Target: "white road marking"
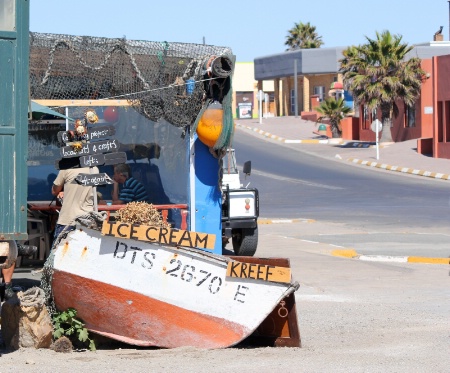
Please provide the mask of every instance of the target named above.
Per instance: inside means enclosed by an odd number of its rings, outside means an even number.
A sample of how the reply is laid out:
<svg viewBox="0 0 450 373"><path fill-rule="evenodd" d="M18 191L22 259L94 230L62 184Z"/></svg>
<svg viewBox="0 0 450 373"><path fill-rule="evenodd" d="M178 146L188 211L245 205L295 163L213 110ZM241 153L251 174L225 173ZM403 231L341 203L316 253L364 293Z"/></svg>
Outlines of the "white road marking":
<svg viewBox="0 0 450 373"><path fill-rule="evenodd" d="M390 262L405 263L409 260L407 256L402 256L372 255L360 255L358 260L369 261Z"/></svg>
<svg viewBox="0 0 450 373"><path fill-rule="evenodd" d="M333 190L341 190L345 188L343 188L329 185L310 182L305 180L290 178L270 173L268 173L252 169L252 173L262 176L278 180L283 181L291 182L306 185L321 188Z"/></svg>

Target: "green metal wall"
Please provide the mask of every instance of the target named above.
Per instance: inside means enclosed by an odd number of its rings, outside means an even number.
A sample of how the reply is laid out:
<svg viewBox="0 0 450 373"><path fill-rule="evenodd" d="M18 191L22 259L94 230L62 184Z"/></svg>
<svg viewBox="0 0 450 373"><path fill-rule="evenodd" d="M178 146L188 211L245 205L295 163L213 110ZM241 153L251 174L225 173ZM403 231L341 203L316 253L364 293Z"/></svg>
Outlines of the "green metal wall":
<svg viewBox="0 0 450 373"><path fill-rule="evenodd" d="M11 6L11 3L15 3L15 27L10 28L0 27L0 239L14 239L21 240L27 238L27 163L28 110L29 42L29 0L1 0L0 7Z"/></svg>

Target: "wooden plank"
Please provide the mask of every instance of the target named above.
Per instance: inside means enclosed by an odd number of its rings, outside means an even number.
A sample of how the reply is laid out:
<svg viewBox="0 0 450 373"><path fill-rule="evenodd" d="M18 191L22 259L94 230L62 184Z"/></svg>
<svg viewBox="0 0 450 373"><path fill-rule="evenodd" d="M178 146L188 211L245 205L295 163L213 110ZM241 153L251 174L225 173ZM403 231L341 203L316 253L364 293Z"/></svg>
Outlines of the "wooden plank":
<svg viewBox="0 0 450 373"><path fill-rule="evenodd" d="M98 127L94 125L95 126L89 127L88 126L88 131L87 135L88 139L92 141L95 140L105 139L111 136L115 135L116 131L114 126L98 126Z"/></svg>
<svg viewBox="0 0 450 373"><path fill-rule="evenodd" d="M99 154L95 155L89 155L80 157L79 159L81 167L90 167L104 165L105 161L105 155L103 154ZM113 154L115 153L110 153Z"/></svg>
<svg viewBox="0 0 450 373"><path fill-rule="evenodd" d="M249 338L246 339L244 343L250 343L251 345L280 347L301 347L301 341L298 323L296 306L294 294L290 294L279 302L278 306L274 309ZM230 258L239 261L256 264L272 265L286 268L290 268L290 261L286 258L266 258L235 256L230 256Z"/></svg>
<svg viewBox="0 0 450 373"><path fill-rule="evenodd" d="M245 344L250 344L253 346L289 347L301 347L301 341L300 332L298 324L295 295L291 294L281 300L277 306L267 317L255 331L253 334L244 341Z"/></svg>
<svg viewBox="0 0 450 373"><path fill-rule="evenodd" d="M64 143L69 144L75 142L84 141L88 140L87 134L86 134L79 136L75 136L73 132L74 131L59 131L57 134L57 139L59 143L63 145Z"/></svg>
<svg viewBox="0 0 450 373"><path fill-rule="evenodd" d="M227 268L227 277L246 278L266 281L287 283L291 283L291 272L290 268L280 267L272 265L268 265L256 263L246 263L235 261L228 263Z"/></svg>
<svg viewBox="0 0 450 373"><path fill-rule="evenodd" d="M84 156L80 157L80 163L81 167L89 167L105 165L113 165L123 163L125 163L127 159L126 152L118 152L116 153L112 153L92 155Z"/></svg>
<svg viewBox="0 0 450 373"><path fill-rule="evenodd" d="M90 143L81 143L81 149L77 151L71 146L65 146L60 149L62 158L80 157L81 156L93 154L101 154L111 152L117 152L120 146L119 142L115 139L109 140Z"/></svg>
<svg viewBox="0 0 450 373"><path fill-rule="evenodd" d="M59 131L57 134L57 139L60 144L62 144L66 143L73 140L71 140L71 135L69 131Z"/></svg>
<svg viewBox="0 0 450 373"><path fill-rule="evenodd" d="M115 153L109 153L104 155L105 157L105 164L103 165L113 165L121 163L125 163L127 160L127 156L125 152L119 152Z"/></svg>
<svg viewBox="0 0 450 373"><path fill-rule="evenodd" d="M75 181L84 186L96 186L100 185L113 184L113 180L105 173L89 174L81 173L80 172L75 179Z"/></svg>
<svg viewBox="0 0 450 373"><path fill-rule="evenodd" d="M104 100L106 99L100 100L50 100L46 99L44 100L34 99L32 100L41 105L52 107L58 107L65 106L69 107L76 106L81 106L85 107L98 106L106 107L111 106L124 106L128 107L132 104L127 100Z"/></svg>
<svg viewBox="0 0 450 373"><path fill-rule="evenodd" d="M212 234L181 230L173 228L161 228L153 226L105 221L102 227L102 235L111 236L121 238L134 239L140 241L157 242L168 245L175 246L179 246L199 248L213 250L214 248L216 236Z"/></svg>

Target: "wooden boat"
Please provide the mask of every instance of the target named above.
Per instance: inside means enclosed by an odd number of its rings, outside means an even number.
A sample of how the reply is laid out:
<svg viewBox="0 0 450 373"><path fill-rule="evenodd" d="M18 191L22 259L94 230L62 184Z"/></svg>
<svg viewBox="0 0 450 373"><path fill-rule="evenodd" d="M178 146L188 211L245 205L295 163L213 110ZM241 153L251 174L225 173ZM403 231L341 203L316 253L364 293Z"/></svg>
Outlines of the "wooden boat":
<svg viewBox="0 0 450 373"><path fill-rule="evenodd" d="M108 235L94 229L77 226L76 230L71 232L54 247L51 259L54 272L51 285L56 308L61 311L73 306L77 311L77 316L83 320L90 331L130 344L142 346L155 346L171 348L186 346L205 348L221 348L235 345L253 333L283 299L291 294L298 288L298 284L291 281L290 269L269 265L243 262L195 248L171 246Z"/></svg>

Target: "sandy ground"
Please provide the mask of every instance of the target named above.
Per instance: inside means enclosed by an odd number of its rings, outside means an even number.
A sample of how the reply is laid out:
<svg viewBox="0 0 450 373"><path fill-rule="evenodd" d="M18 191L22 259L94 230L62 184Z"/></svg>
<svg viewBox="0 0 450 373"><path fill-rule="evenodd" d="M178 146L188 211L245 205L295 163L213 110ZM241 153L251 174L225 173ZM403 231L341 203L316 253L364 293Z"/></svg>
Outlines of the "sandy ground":
<svg viewBox="0 0 450 373"><path fill-rule="evenodd" d="M275 371L290 372L450 372L450 267L439 265L365 262L331 256L329 246L292 239L289 235L293 228L292 224L260 225L260 246L256 255L262 257L290 257L294 277L302 285L296 293L296 299L302 344L302 348L282 348L242 346L219 350L207 350L188 347L173 349L144 348L122 345L102 345L97 352L86 351L66 353L57 353L51 350L22 349L10 352L3 350L0 360L0 372L90 372L94 369L103 372L143 371L162 372L271 372ZM307 224L298 224L295 228L297 232L309 229Z"/></svg>

